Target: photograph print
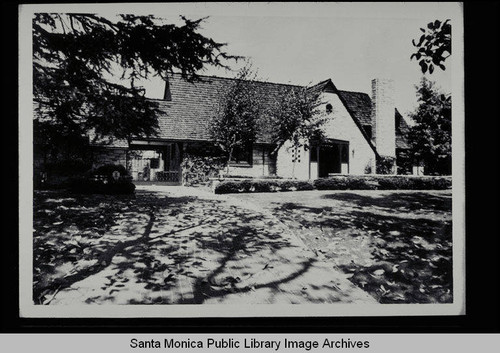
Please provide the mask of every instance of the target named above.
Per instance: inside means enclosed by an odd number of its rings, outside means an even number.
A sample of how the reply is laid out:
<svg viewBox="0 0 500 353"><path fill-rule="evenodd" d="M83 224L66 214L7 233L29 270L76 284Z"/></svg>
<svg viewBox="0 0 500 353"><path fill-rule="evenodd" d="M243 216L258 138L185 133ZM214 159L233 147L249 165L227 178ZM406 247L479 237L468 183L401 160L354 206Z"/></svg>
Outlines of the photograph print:
<svg viewBox="0 0 500 353"><path fill-rule="evenodd" d="M22 317L203 317L463 315L465 285L464 254L463 17L460 3L158 3L141 6L128 4L65 4L20 6L20 104L19 113L20 193L20 312Z"/></svg>

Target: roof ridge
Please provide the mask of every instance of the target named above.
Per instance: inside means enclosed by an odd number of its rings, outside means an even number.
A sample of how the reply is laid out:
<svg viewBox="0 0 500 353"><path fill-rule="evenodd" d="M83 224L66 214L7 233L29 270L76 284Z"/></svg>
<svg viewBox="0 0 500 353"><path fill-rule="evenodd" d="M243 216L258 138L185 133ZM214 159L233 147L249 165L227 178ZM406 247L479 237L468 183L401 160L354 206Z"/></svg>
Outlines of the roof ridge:
<svg viewBox="0 0 500 353"><path fill-rule="evenodd" d="M371 98L369 94L365 92L354 91L344 90L339 90L341 89L337 90L340 92L351 93L361 94L366 95Z"/></svg>
<svg viewBox="0 0 500 353"><path fill-rule="evenodd" d="M304 88L307 86L298 85L294 84L282 83L273 82L258 80L247 80L247 81L260 83L274 85L279 85L297 87ZM241 80L241 79L211 75L206 75L198 74L196 75L202 77L207 78L211 78L227 80L232 81L237 80ZM175 72L171 74L177 75L181 75L181 73Z"/></svg>

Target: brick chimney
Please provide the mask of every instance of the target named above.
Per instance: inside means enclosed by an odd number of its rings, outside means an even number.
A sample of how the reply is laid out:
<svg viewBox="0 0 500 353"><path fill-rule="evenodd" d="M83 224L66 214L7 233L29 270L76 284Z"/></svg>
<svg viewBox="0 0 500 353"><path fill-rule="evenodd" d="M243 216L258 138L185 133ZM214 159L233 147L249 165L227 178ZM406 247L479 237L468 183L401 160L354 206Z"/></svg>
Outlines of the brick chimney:
<svg viewBox="0 0 500 353"><path fill-rule="evenodd" d="M389 79L382 79L378 78L372 80L372 135L377 151L381 156L396 157L395 134L395 114L394 91L394 87L393 80Z"/></svg>

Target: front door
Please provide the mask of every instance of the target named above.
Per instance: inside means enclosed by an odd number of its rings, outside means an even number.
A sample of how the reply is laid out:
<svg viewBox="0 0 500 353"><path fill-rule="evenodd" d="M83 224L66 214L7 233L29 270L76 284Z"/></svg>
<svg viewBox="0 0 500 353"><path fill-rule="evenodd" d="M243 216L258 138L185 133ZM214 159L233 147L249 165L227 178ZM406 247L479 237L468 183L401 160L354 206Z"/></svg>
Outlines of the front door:
<svg viewBox="0 0 500 353"><path fill-rule="evenodd" d="M333 174L347 174L349 169L348 167L349 163L349 141L335 141L327 144L324 144L318 147L318 177L325 178Z"/></svg>

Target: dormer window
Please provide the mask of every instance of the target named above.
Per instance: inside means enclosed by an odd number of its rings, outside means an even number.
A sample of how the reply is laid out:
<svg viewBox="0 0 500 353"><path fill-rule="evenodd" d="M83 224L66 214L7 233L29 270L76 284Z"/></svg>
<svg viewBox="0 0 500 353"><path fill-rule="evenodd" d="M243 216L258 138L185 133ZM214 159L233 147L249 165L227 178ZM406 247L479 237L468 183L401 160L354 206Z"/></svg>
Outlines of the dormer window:
<svg viewBox="0 0 500 353"><path fill-rule="evenodd" d="M327 104L326 107L326 113L328 114L332 113L333 109L333 108L331 104Z"/></svg>

